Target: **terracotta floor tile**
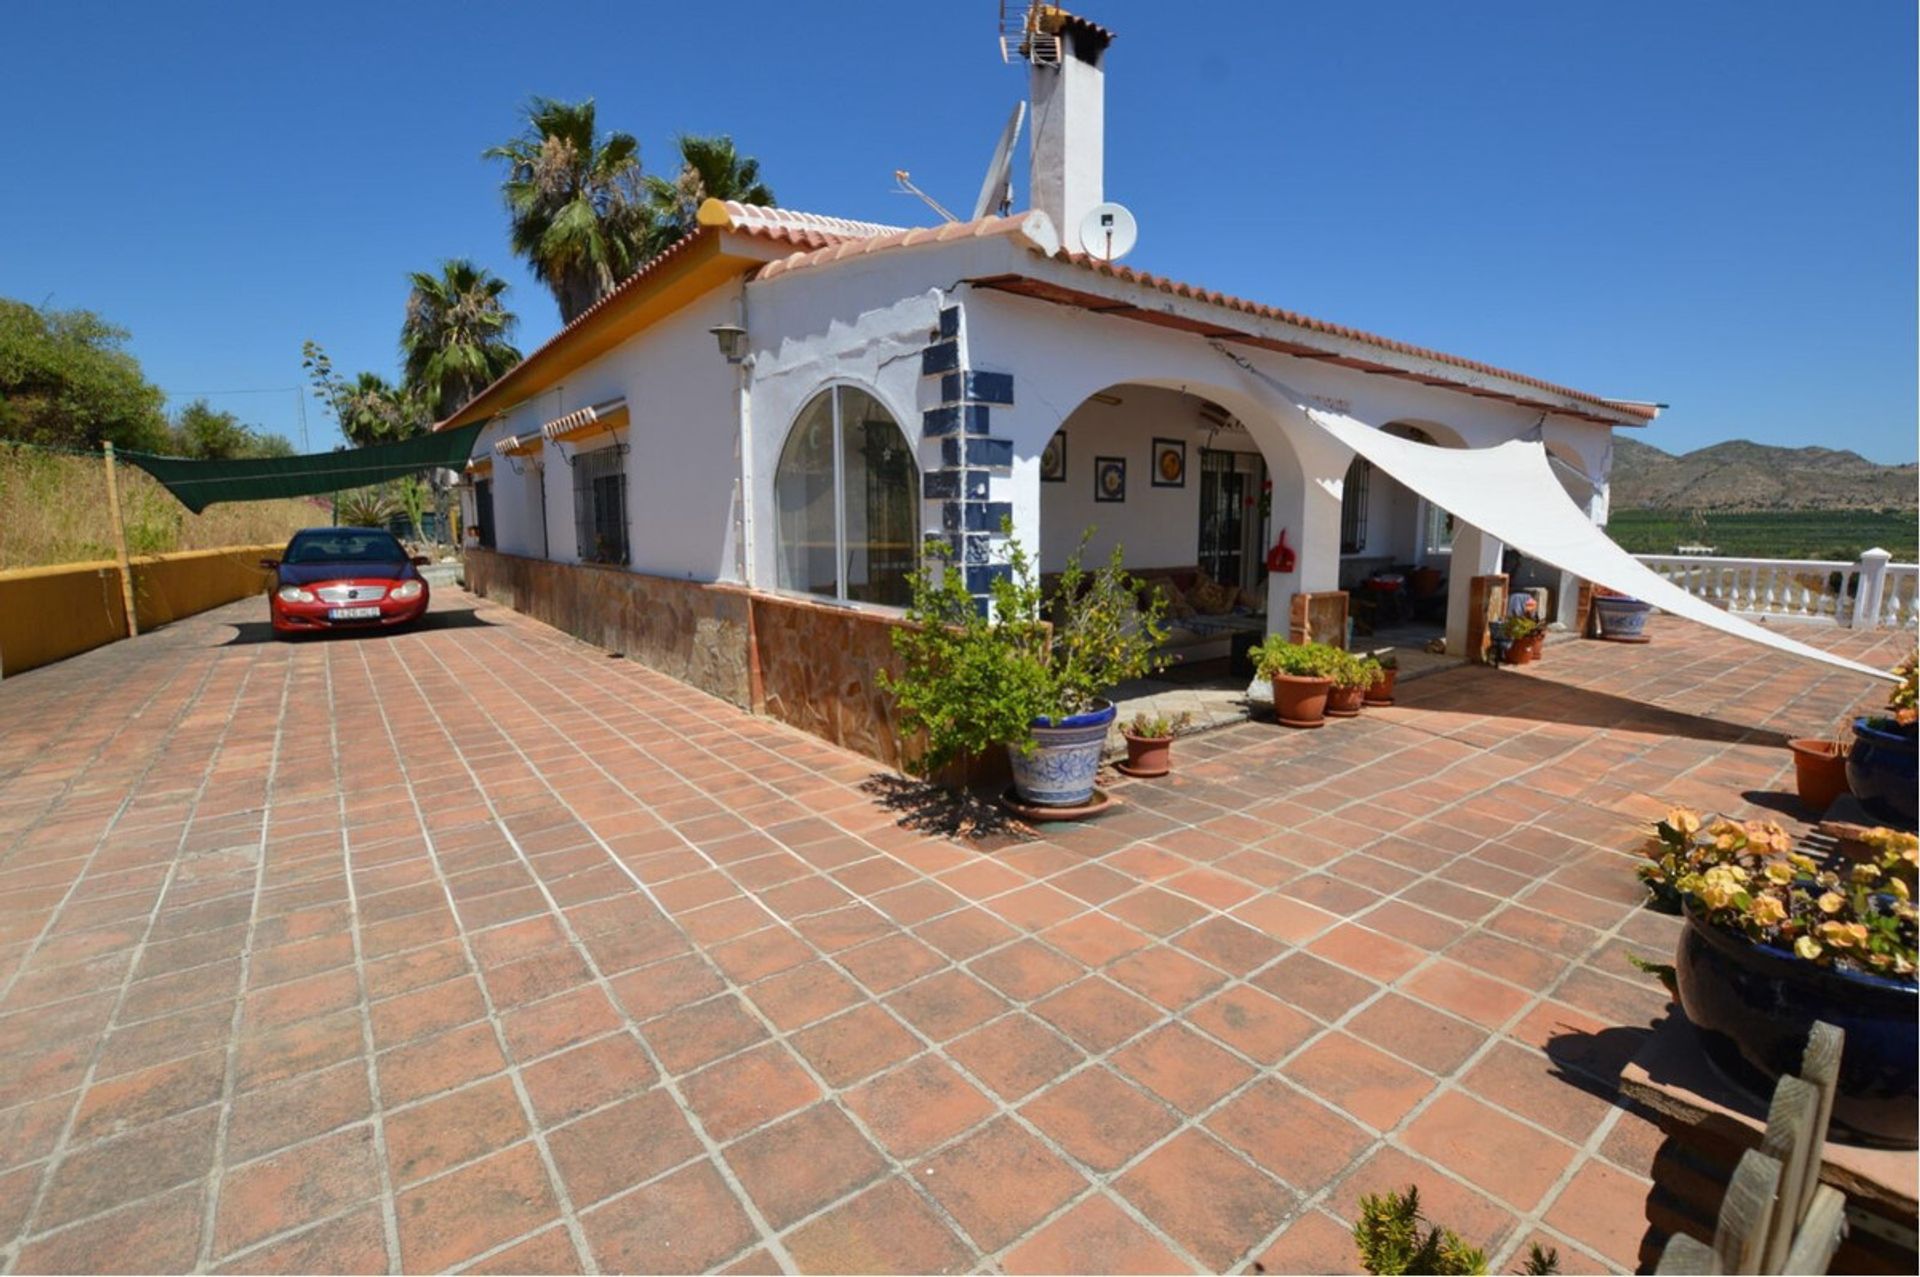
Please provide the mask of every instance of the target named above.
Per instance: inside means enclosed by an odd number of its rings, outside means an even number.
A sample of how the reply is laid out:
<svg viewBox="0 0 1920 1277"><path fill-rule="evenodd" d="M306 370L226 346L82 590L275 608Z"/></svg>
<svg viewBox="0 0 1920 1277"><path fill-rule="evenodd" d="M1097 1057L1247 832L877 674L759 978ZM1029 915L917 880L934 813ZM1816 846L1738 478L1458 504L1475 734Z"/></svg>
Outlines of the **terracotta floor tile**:
<svg viewBox="0 0 1920 1277"><path fill-rule="evenodd" d="M251 1274L304 1274L324 1271L346 1273L382 1273L388 1270L385 1230L380 1206L369 1204L282 1240L252 1249L228 1263L214 1267L212 1271ZM544 1271L563 1272L567 1269L556 1267Z"/></svg>
<svg viewBox="0 0 1920 1277"><path fill-rule="evenodd" d="M1393 1126L1434 1088L1434 1082L1411 1066L1371 1046L1338 1032L1313 1043L1281 1068L1281 1072L1317 1096L1322 1097L1381 1131Z"/></svg>
<svg viewBox="0 0 1920 1277"><path fill-rule="evenodd" d="M888 997L885 1004L933 1041L944 1042L1004 1012L1009 1006L1004 998L965 972L949 970L922 980Z"/></svg>
<svg viewBox="0 0 1920 1277"><path fill-rule="evenodd" d="M951 1043L947 1048L950 1055L1007 1101L1016 1101L1070 1070L1086 1057L1051 1027L1021 1012L991 1023Z"/></svg>
<svg viewBox="0 0 1920 1277"><path fill-rule="evenodd" d="M1628 1269L1636 1266L1640 1240L1646 1229L1645 1204L1649 1189L1648 1183L1602 1163L1590 1161L1580 1168L1566 1187L1561 1190L1545 1214L1545 1222L1615 1264Z"/></svg>
<svg viewBox="0 0 1920 1277"><path fill-rule="evenodd" d="M1345 1274L1357 1271L1360 1261L1350 1228L1320 1210L1313 1210L1291 1223L1259 1258L1257 1272L1298 1274Z"/></svg>
<svg viewBox="0 0 1920 1277"><path fill-rule="evenodd" d="M44 1193L36 1224L42 1231L111 1209L119 1204L201 1178L213 1167L218 1115L211 1107L165 1121L148 1124L117 1138L93 1144L68 1156L53 1173Z"/></svg>
<svg viewBox="0 0 1920 1277"><path fill-rule="evenodd" d="M802 1273L960 1273L972 1267L973 1253L904 1180L896 1176L837 1206L794 1232L785 1243Z"/></svg>
<svg viewBox="0 0 1920 1277"><path fill-rule="evenodd" d="M1205 1134L1189 1130L1176 1137L1118 1179L1115 1189L1176 1241L1212 1269L1223 1270L1247 1257L1286 1217L1295 1199L1284 1187L1249 1166Z"/></svg>
<svg viewBox="0 0 1920 1277"><path fill-rule="evenodd" d="M963 1078L952 1066L926 1054L901 1067L861 1085L845 1094L846 1105L866 1124L887 1151L897 1158L912 1158L942 1143L986 1118L996 1109L992 1101Z"/></svg>
<svg viewBox="0 0 1920 1277"><path fill-rule="evenodd" d="M838 960L855 979L877 994L884 993L945 966L947 959L932 948L907 935L891 935L878 941L838 953Z"/></svg>
<svg viewBox="0 0 1920 1277"><path fill-rule="evenodd" d="M1236 984L1186 1012L1187 1021L1263 1064L1275 1063L1322 1027L1308 1016L1258 989Z"/></svg>
<svg viewBox="0 0 1920 1277"><path fill-rule="evenodd" d="M1396 980L1417 965L1426 955L1419 950L1359 926L1347 925L1338 928L1312 941L1308 946L1309 951L1340 969L1385 982Z"/></svg>
<svg viewBox="0 0 1920 1277"><path fill-rule="evenodd" d="M1354 1122L1328 1106L1274 1078L1268 1076L1234 1098L1206 1120L1207 1129L1304 1194L1316 1191L1340 1173L1373 1142L1373 1137Z"/></svg>
<svg viewBox="0 0 1920 1277"><path fill-rule="evenodd" d="M747 1130L809 1104L820 1097L820 1089L784 1046L769 1044L715 1064L682 1080L679 1086L688 1104L713 1139L724 1143Z"/></svg>
<svg viewBox="0 0 1920 1277"><path fill-rule="evenodd" d="M1090 1052L1106 1051L1145 1028L1159 1016L1150 1004L1099 976L1090 976L1033 1005L1033 1012Z"/></svg>
<svg viewBox="0 0 1920 1277"><path fill-rule="evenodd" d="M581 1221L589 1243L604 1272L700 1272L747 1247L757 1236L747 1214L711 1162L701 1161L584 1213Z"/></svg>
<svg viewBox="0 0 1920 1277"><path fill-rule="evenodd" d="M1362 1165L1336 1187L1326 1205L1335 1215L1357 1220L1362 1196L1404 1191L1409 1184L1419 1185L1423 1213L1457 1231L1467 1243L1493 1253L1518 1224L1513 1214L1480 1193L1440 1173L1393 1147L1380 1147ZM1640 1229L1644 1229L1644 1219L1638 1216Z"/></svg>
<svg viewBox="0 0 1920 1277"><path fill-rule="evenodd" d="M564 1227L554 1227L496 1253L462 1271L468 1273L495 1274L577 1274L585 1271L571 1237Z"/></svg>
<svg viewBox="0 0 1920 1277"><path fill-rule="evenodd" d="M1260 931L1228 918L1213 918L1175 937L1173 944L1213 965L1236 975L1243 975L1267 963L1284 951L1284 947Z"/></svg>
<svg viewBox="0 0 1920 1277"><path fill-rule="evenodd" d="M1459 1066L1485 1039L1485 1031L1464 1021L1427 1008L1391 992L1348 1020L1347 1030L1437 1074L1446 1074Z"/></svg>
<svg viewBox="0 0 1920 1277"><path fill-rule="evenodd" d="M652 1085L658 1075L642 1046L629 1033L617 1033L534 1063L522 1071L526 1089L541 1123L551 1125Z"/></svg>
<svg viewBox="0 0 1920 1277"><path fill-rule="evenodd" d="M834 1087L845 1087L910 1057L923 1049L921 1043L880 1006L869 1004L795 1033L790 1040L793 1047Z"/></svg>
<svg viewBox="0 0 1920 1277"><path fill-rule="evenodd" d="M1029 1003L1077 979L1085 971L1081 965L1032 940L1023 940L973 961L968 968L973 974L1015 1001Z"/></svg>
<svg viewBox="0 0 1920 1277"><path fill-rule="evenodd" d="M1253 1070L1233 1055L1182 1025L1164 1025L1113 1054L1112 1063L1117 1069L1184 1112L1195 1115L1252 1077Z"/></svg>
<svg viewBox="0 0 1920 1277"><path fill-rule="evenodd" d="M1174 949L1158 947L1139 952L1117 961L1106 972L1112 979L1170 1010L1180 1010L1222 985L1227 978L1217 971Z"/></svg>
<svg viewBox="0 0 1920 1277"><path fill-rule="evenodd" d="M789 1031L824 1018L864 1000L866 996L857 986L825 962L814 962L787 971L760 982L747 991L748 998L782 1031Z"/></svg>
<svg viewBox="0 0 1920 1277"><path fill-rule="evenodd" d="M525 1115L510 1082L502 1076L386 1116L383 1124L390 1170L394 1184L407 1184L500 1149L530 1133Z"/></svg>
<svg viewBox="0 0 1920 1277"><path fill-rule="evenodd" d="M998 1250L1067 1201L1087 1183L1084 1178L1013 1121L1001 1118L914 1168L915 1181L933 1195L953 1216L984 1251Z"/></svg>
<svg viewBox="0 0 1920 1277"><path fill-rule="evenodd" d="M1523 1212L1532 1210L1573 1159L1576 1150L1530 1128L1458 1091L1443 1093L1409 1125L1400 1137L1403 1143Z"/></svg>
<svg viewBox="0 0 1920 1277"><path fill-rule="evenodd" d="M1017 933L1003 921L982 909L969 908L923 924L915 929L915 934L954 961L964 961L1011 938Z"/></svg>
<svg viewBox="0 0 1920 1277"><path fill-rule="evenodd" d="M21 1272L185 1272L196 1263L205 1208L203 1186L192 1185L118 1209L83 1227L52 1233L23 1247L15 1263Z"/></svg>
<svg viewBox="0 0 1920 1277"><path fill-rule="evenodd" d="M1096 1171L1111 1173L1177 1126L1179 1118L1162 1103L1100 1065L1086 1069L1045 1090L1025 1104L1020 1112L1069 1153Z"/></svg>
<svg viewBox="0 0 1920 1277"><path fill-rule="evenodd" d="M1462 1085L1482 1099L1540 1125L1573 1142L1584 1142L1613 1106L1597 1084L1583 1076L1564 1073L1549 1058L1509 1041L1502 1041L1463 1075Z"/></svg>
<svg viewBox="0 0 1920 1277"><path fill-rule="evenodd" d="M883 1157L838 1109L824 1103L748 1136L726 1149L725 1158L746 1191L774 1227L783 1228L870 1180L886 1169Z"/></svg>
<svg viewBox="0 0 1920 1277"><path fill-rule="evenodd" d="M224 1179L214 1230L214 1256L221 1257L280 1232L321 1219L378 1191L377 1155L371 1127L363 1124L229 1172Z"/></svg>
<svg viewBox="0 0 1920 1277"><path fill-rule="evenodd" d="M1150 938L1137 930L1102 914L1090 913L1050 928L1041 935L1049 944L1090 967L1100 967L1147 944Z"/></svg>
<svg viewBox="0 0 1920 1277"><path fill-rule="evenodd" d="M530 1144L523 1144L396 1195L395 1204L403 1263L414 1269L442 1269L531 1230L557 1214L558 1207L540 1160Z"/></svg>
<svg viewBox="0 0 1920 1277"><path fill-rule="evenodd" d="M1105 1196L1094 1196L1076 1205L1010 1251L1001 1265L1004 1272L1019 1274L1153 1274L1192 1271L1168 1247Z"/></svg>
<svg viewBox="0 0 1920 1277"><path fill-rule="evenodd" d="M702 1145L671 1095L663 1087L598 1111L551 1132L548 1142L557 1169L577 1209L607 1198L702 1153Z"/></svg>
<svg viewBox="0 0 1920 1277"><path fill-rule="evenodd" d="M642 1033L669 1072L677 1074L697 1069L709 1062L766 1038L766 1028L749 1012L736 995L725 995L657 1017L643 1026Z"/></svg>

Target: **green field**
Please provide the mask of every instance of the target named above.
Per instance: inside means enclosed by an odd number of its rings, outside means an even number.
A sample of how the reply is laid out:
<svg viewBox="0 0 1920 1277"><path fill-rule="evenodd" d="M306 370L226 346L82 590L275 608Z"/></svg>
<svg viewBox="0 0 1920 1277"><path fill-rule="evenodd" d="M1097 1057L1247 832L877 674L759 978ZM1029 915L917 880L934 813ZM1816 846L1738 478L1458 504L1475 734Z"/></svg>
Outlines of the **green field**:
<svg viewBox="0 0 1920 1277"><path fill-rule="evenodd" d="M1697 516L1685 511L1615 509L1609 514L1608 531L1624 548L1637 553L1673 553L1677 545L1698 543L1714 546L1720 555L1734 557L1797 559L1854 560L1864 550L1878 545L1892 553L1896 562L1913 563L1920 554L1920 525L1914 510L1797 511L1706 513L1704 530Z"/></svg>

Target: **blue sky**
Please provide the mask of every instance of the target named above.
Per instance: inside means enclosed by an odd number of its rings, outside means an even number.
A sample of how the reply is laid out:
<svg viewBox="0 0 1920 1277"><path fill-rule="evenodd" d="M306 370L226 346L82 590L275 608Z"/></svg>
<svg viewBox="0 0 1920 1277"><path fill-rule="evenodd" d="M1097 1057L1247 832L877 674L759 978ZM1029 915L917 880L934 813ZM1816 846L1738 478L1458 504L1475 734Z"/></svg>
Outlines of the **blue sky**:
<svg viewBox="0 0 1920 1277"><path fill-rule="evenodd" d="M1142 229L1133 265L1595 391L1674 405L1643 438L1675 452L1731 437L1852 448L1883 462L1915 459L1915 7L1908 3L1306 3L1085 0L1081 10L1119 33L1108 60L1108 196L1134 208ZM0 295L94 309L133 330L132 350L170 394L281 388L213 401L297 440L301 340L322 340L340 369L394 372L406 272L465 254L509 278L524 350L558 327L554 303L510 255L489 145L514 133L528 96L597 97L603 125L636 133L646 162L667 168L676 131L731 132L790 207L893 222L923 221L923 207L891 189L896 167L950 206L970 204L999 128L1025 81L997 58L993 0L809 5L506 4L140 5L73 2L12 7L0 115L9 121L7 195L0 200ZM310 399L306 416L315 448L338 437Z"/></svg>

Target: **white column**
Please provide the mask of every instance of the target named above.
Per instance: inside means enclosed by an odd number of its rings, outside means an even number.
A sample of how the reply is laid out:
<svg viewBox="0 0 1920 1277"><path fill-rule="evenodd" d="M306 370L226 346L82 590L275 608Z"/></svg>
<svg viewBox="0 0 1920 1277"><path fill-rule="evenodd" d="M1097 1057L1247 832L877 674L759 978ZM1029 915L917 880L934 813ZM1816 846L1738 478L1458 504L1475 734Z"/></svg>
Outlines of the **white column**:
<svg viewBox="0 0 1920 1277"><path fill-rule="evenodd" d="M1851 623L1852 629L1878 629L1884 600L1886 569L1893 555L1883 548L1875 547L1862 553L1859 563L1859 583L1855 597Z"/></svg>
<svg viewBox="0 0 1920 1277"><path fill-rule="evenodd" d="M1471 585L1472 577L1499 572L1504 547L1501 541L1462 521L1457 521L1452 550L1452 562L1449 576L1446 633L1446 648L1449 655L1466 655Z"/></svg>

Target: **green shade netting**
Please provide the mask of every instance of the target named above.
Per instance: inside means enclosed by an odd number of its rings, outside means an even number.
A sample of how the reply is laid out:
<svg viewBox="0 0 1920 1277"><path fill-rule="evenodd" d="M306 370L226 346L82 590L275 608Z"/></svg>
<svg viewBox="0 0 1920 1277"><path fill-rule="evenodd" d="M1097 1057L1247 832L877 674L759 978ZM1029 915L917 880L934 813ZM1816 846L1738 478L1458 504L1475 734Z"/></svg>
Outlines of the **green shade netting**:
<svg viewBox="0 0 1920 1277"><path fill-rule="evenodd" d="M260 500L322 494L358 488L432 468L463 469L470 458L473 442L485 423L480 422L395 443L325 453L265 459L205 461L124 451L115 455L147 472L196 515L215 502Z"/></svg>

